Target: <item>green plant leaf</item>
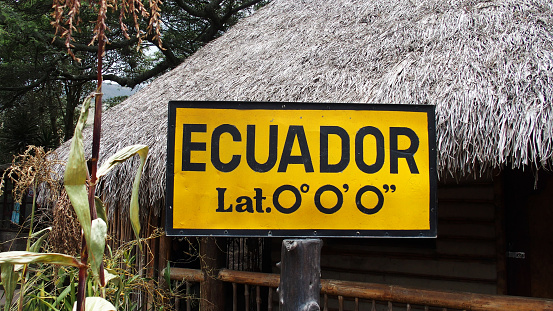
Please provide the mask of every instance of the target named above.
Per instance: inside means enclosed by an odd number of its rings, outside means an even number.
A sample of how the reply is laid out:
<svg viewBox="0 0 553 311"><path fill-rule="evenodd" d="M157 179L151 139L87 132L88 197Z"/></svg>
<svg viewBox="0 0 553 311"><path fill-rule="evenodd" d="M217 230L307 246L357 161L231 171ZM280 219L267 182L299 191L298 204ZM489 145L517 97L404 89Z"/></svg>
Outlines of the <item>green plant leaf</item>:
<svg viewBox="0 0 553 311"><path fill-rule="evenodd" d="M70 286L71 290L70 291L70 301L75 302L77 297L77 287L73 276L71 279ZM68 310L71 308L71 305L65 305Z"/></svg>
<svg viewBox="0 0 553 311"><path fill-rule="evenodd" d="M107 219L107 215L105 210L105 206L102 201L99 197L95 196L95 204L98 218L100 218L108 225Z"/></svg>
<svg viewBox="0 0 553 311"><path fill-rule="evenodd" d="M138 195L140 180L149 149L147 145L134 145L123 148L113 155L102 165L98 171L98 178L103 176L118 164L130 158L136 154L140 155L140 165L134 180L129 213L130 215L131 224L137 240L139 239L140 229ZM140 242L139 244L140 249L142 249Z"/></svg>
<svg viewBox="0 0 553 311"><path fill-rule="evenodd" d="M29 249L29 251L34 252L39 252L42 245L44 241L48 236L50 232L52 229L52 227L48 227L33 234L32 236L35 237L39 236L39 238L33 243Z"/></svg>
<svg viewBox="0 0 553 311"><path fill-rule="evenodd" d="M167 263L166 267L163 271L164 277L166 284L168 287L170 291L172 291L171 288L170 271L170 265L168 260Z"/></svg>
<svg viewBox="0 0 553 311"><path fill-rule="evenodd" d="M41 263L47 263L59 265L68 266L81 267L83 264L75 258L71 256L63 254L53 253L38 253L23 251L11 251L0 253L0 264L27 264L40 262Z"/></svg>
<svg viewBox="0 0 553 311"><path fill-rule="evenodd" d="M64 176L64 185L67 193L73 206L83 231L87 245L91 244L91 219L89 206L87 189L85 184L87 177L87 168L84 153L82 131L86 123L88 112L93 95L89 95L85 100L82 107L78 122L75 128L74 135L70 146L70 150L67 164Z"/></svg>
<svg viewBox="0 0 553 311"><path fill-rule="evenodd" d="M53 307L57 307L68 295L71 291L71 287L69 286L67 286L60 294L56 299L55 304L54 302Z"/></svg>
<svg viewBox="0 0 553 311"><path fill-rule="evenodd" d="M144 145L136 144L138 145L134 145L128 146L118 151L106 160L97 171L97 179L103 176L116 166L121 163L132 157L138 153L140 156L145 158L148 152L148 146Z"/></svg>
<svg viewBox="0 0 553 311"><path fill-rule="evenodd" d="M91 237L90 258L92 274L95 276L99 276L99 271L102 261L105 248L105 242L107 234L107 226L104 220L97 218L92 221L91 228Z"/></svg>
<svg viewBox="0 0 553 311"><path fill-rule="evenodd" d="M42 236L42 235L50 233L52 229L52 227L49 227L45 228L39 231L33 233L33 234L30 236L34 238Z"/></svg>
<svg viewBox="0 0 553 311"><path fill-rule="evenodd" d="M85 311L116 311L116 308L108 301L100 297L87 297L85 301ZM75 302L73 309L73 311L77 311L77 305Z"/></svg>
<svg viewBox="0 0 553 311"><path fill-rule="evenodd" d="M17 284L18 278L18 274L14 270L14 265L10 263L2 263L0 266L1 272L1 276L2 286L3 286L6 299L5 300L4 310L6 311L10 308L13 297L14 292Z"/></svg>
<svg viewBox="0 0 553 311"><path fill-rule="evenodd" d="M56 308L51 304L45 300L41 298L40 303L46 305L48 308L48 310L58 311L60 311Z"/></svg>

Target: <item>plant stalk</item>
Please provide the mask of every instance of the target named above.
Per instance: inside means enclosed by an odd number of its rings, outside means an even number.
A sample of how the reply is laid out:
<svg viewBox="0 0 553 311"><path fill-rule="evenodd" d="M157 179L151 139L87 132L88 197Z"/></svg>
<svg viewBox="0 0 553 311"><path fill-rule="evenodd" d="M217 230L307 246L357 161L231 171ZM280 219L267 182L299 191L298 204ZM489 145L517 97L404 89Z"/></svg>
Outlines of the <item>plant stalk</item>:
<svg viewBox="0 0 553 311"><path fill-rule="evenodd" d="M101 28L99 31L98 40L97 69L97 88L95 98L95 106L93 130L92 152L92 156L90 161L91 167L88 197L91 219L93 220L97 218L97 213L94 200L97 178L97 168L99 156L101 132L102 100L102 85L103 79L102 74L104 47L105 46L104 35L105 29ZM77 301L77 311L85 311L86 288L87 268L80 267L79 270L79 281ZM81 253L81 261L85 264L88 260L88 250L83 236L83 245ZM102 263L99 273L101 286L105 286L105 279L103 271L103 265Z"/></svg>
<svg viewBox="0 0 553 311"><path fill-rule="evenodd" d="M79 267L79 280L77 290L77 310L80 311L85 311L86 288L87 270L87 266L85 263L83 266ZM81 258L82 262L86 263L85 259ZM86 244L86 241L85 243L82 244Z"/></svg>
<svg viewBox="0 0 553 311"><path fill-rule="evenodd" d="M95 111L93 135L92 157L96 160L92 163L91 170L91 186L89 189L89 204L91 211L91 219L93 220L97 218L97 211L95 205L95 192L97 180L97 171L99 155L101 136L102 100L102 88L103 78L102 74L103 62L103 56L105 48L105 43L103 33L106 30L102 29L99 38L98 46L99 46L98 50L97 83L97 93L95 99ZM105 286L105 279L103 265L103 261L100 266L99 276L101 288Z"/></svg>
<svg viewBox="0 0 553 311"><path fill-rule="evenodd" d="M37 181L35 176L35 180L33 182L33 198L31 214L30 224L28 236L26 243L26 251L30 251L31 239L33 232L34 218L36 203L37 192L36 194L37 186ZM18 311L22 311L23 309L24 298L25 288L27 276L27 271L28 265L25 264L22 269L21 280L19 300L18 305Z"/></svg>

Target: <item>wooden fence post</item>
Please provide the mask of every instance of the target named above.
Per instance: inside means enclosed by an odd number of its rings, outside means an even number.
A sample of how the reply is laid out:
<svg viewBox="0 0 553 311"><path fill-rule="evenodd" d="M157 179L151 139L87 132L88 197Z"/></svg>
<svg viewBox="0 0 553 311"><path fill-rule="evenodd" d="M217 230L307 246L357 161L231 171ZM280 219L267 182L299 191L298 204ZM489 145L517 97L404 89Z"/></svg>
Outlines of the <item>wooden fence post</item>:
<svg viewBox="0 0 553 311"><path fill-rule="evenodd" d="M281 274L279 288L279 300L280 310L285 311L316 311L320 310L319 300L321 287L320 278L321 274L320 267L320 260L322 240L318 239L296 239L294 240L284 240L282 244L281 259Z"/></svg>
<svg viewBox="0 0 553 311"><path fill-rule="evenodd" d="M224 238L201 237L200 240L200 254L201 268L204 274L204 281L200 283L200 311L224 311L224 291L223 282L217 279L219 270L225 266L225 252L221 249L227 245Z"/></svg>

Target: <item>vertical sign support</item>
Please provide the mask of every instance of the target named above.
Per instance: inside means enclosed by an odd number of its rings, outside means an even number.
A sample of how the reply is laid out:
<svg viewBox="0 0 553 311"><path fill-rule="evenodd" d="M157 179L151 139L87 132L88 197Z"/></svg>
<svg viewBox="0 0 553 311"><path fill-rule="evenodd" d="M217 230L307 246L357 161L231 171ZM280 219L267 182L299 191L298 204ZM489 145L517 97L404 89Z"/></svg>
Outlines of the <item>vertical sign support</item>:
<svg viewBox="0 0 553 311"><path fill-rule="evenodd" d="M285 311L317 311L321 309L319 304L321 284L320 279L321 274L320 263L322 240L318 239L292 239L283 241L281 255L281 275L279 287L279 302L280 310Z"/></svg>
<svg viewBox="0 0 553 311"><path fill-rule="evenodd" d="M220 248L226 244L224 238L203 237L200 240L200 253L201 269L204 274L204 281L200 283L200 310L205 311L224 311L224 289L223 282L217 279L218 270L225 266L225 254Z"/></svg>

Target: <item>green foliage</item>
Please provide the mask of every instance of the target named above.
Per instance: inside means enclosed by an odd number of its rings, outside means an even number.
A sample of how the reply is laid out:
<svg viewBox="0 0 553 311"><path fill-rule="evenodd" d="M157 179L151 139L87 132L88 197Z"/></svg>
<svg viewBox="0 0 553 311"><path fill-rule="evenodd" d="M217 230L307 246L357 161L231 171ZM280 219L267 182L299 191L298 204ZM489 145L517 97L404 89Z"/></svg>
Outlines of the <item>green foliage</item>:
<svg viewBox="0 0 553 311"><path fill-rule="evenodd" d="M92 96L85 99L72 141L64 179L65 188L81 225L89 253L90 269L95 281L88 286L90 296L97 296L97 282L104 253L107 230L107 223L101 218L95 219L91 221L86 184L87 180L87 170L82 139L82 131L85 125ZM20 278L21 286L21 294L19 304L20 310L23 305L27 293L26 289L31 287L26 282L28 264L50 264L76 267L80 269L86 269L87 262L69 255L37 252L43 241L43 234L49 230L43 230L36 233L32 232L33 225L31 221L30 238L39 237L32 247L28 241L27 251L13 251L0 253L0 263L2 270L2 285L6 293L7 302L5 310L9 309L18 278ZM137 198L141 174L148 152L148 147L143 145L135 145L124 148L109 158L98 170L98 178L102 177L118 164L132 157L137 153L140 157L140 165L134 182L130 210L131 220L138 242L140 227L138 216L139 210ZM31 295L31 305L36 308L41 307L57 311L56 304L60 296L65 296L74 289L61 291L58 297L46 295L46 279L36 284L39 292ZM87 310L115 310L112 305L103 300L94 299L89 301L94 308L85 305ZM19 181L26 185L33 184L35 197L36 193L37 175L33 174ZM100 207L99 214L105 218L105 212L102 201L96 198L94 207ZM36 172L41 171L32 165L38 162L26 154L23 159L31 158L29 169ZM15 265L24 265L21 275L16 272ZM46 296L55 298L54 302L42 299ZM130 261L126 255L126 263L128 266ZM17 172L22 169L10 169ZM86 281L79 278L79 282ZM31 217L34 217L34 209Z"/></svg>
<svg viewBox="0 0 553 311"><path fill-rule="evenodd" d="M14 265L15 264L7 263L0 264L1 274L2 285L4 289L6 303L4 306L4 310L9 310L9 307L11 304L16 287L18 279L18 274L15 272Z"/></svg>
<svg viewBox="0 0 553 311"><path fill-rule="evenodd" d="M153 303L151 310L171 310L171 306L167 304L171 297L175 297L173 293L165 289L153 279L145 277L146 271L140 269L137 259L137 254L133 251L138 244L143 244L143 249L146 244L146 240L158 238L163 230L159 230L146 239L136 240L123 244L113 252L109 251L104 261L106 272L107 270L111 279L105 289L106 299L112 303L119 310L147 310L147 306L138 305L136 299L136 293L141 292L146 293Z"/></svg>
<svg viewBox="0 0 553 311"><path fill-rule="evenodd" d="M148 146L142 145L134 145L123 148L119 151L106 160L106 161L99 169L97 173L98 178L102 177L117 165L138 154L140 158L140 164L134 180L129 213L133 230L137 239L139 239L140 226L139 215L138 194L141 175L147 156L149 150Z"/></svg>
<svg viewBox="0 0 553 311"><path fill-rule="evenodd" d="M98 218L102 219L106 224L106 226L108 226L108 222L106 212L104 203L103 203L99 197L95 196L95 204Z"/></svg>
<svg viewBox="0 0 553 311"><path fill-rule="evenodd" d="M52 228L48 227L37 232L31 234L31 239L37 238L37 240L30 246L29 251L37 253L40 252L44 242Z"/></svg>
<svg viewBox="0 0 553 311"><path fill-rule="evenodd" d="M100 218L92 220L91 229L91 243L89 247L91 262L90 266L93 276L98 277L104 253L105 247L105 243L107 235L107 226L105 221Z"/></svg>
<svg viewBox="0 0 553 311"><path fill-rule="evenodd" d="M51 0L24 0L20 1L10 0L2 0L0 6L0 163L10 162L13 156L23 152L28 145L44 146L50 150L71 137L75 120L76 107L81 103L84 94L90 92L92 83L64 78L60 73L78 75L90 70L92 60L78 64L62 53L51 43L53 30L50 24Z"/></svg>
<svg viewBox="0 0 553 311"><path fill-rule="evenodd" d="M75 301L75 295L76 281L74 273L75 269L42 264L35 264L30 272L30 277L28 281L28 290L24 293L23 310L35 310L39 311L54 310L64 310L71 311L71 307ZM16 305L11 308L15 309Z"/></svg>
<svg viewBox="0 0 553 311"><path fill-rule="evenodd" d="M70 147L70 151L64 177L64 183L65 189L74 208L82 228L87 245L91 245L91 218L88 200L88 194L86 184L88 171L84 154L84 150L82 132L85 126L91 101L93 97L89 95L83 104L80 115Z"/></svg>
<svg viewBox="0 0 553 311"><path fill-rule="evenodd" d="M137 292L144 292L154 298L151 310L170 310L171 306L163 304L163 298L171 298L171 292L162 290L155 280L144 277L145 272L140 270L136 261L136 255L133 255L133 247L138 243L144 243L147 239L139 241L134 241L124 244L113 253L109 251L104 260L106 280L106 288L99 287L92 276L87 280L89 290L86 302L86 310L103 310L101 309L89 309L90 297L102 296L105 292L105 301L109 302L115 309L110 310L126 310L130 311L147 310L147 306L140 306L134 299ZM76 292L78 283L78 270L72 267L62 266L56 266L40 263L36 263L30 266L28 280L23 302L23 310L31 310L44 311L49 310L72 311L77 298ZM17 305L7 303L4 310L15 310ZM17 284L20 274L16 270L13 285ZM157 238L159 234L156 234L148 238ZM10 270L2 268L2 274Z"/></svg>
<svg viewBox="0 0 553 311"><path fill-rule="evenodd" d="M81 267L82 263L75 258L71 256L62 254L50 253L38 253L26 251L10 251L0 253L0 262L2 265L7 264L17 265L16 264L22 265L34 263L46 263L67 266Z"/></svg>

